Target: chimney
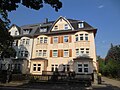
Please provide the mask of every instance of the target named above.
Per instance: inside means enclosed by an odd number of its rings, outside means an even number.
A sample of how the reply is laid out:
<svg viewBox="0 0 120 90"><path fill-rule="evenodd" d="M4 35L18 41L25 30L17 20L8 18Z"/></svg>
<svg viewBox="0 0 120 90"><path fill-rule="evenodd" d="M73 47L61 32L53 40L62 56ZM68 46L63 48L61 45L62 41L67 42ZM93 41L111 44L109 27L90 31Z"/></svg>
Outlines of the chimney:
<svg viewBox="0 0 120 90"><path fill-rule="evenodd" d="M48 23L48 18L45 18L45 23Z"/></svg>

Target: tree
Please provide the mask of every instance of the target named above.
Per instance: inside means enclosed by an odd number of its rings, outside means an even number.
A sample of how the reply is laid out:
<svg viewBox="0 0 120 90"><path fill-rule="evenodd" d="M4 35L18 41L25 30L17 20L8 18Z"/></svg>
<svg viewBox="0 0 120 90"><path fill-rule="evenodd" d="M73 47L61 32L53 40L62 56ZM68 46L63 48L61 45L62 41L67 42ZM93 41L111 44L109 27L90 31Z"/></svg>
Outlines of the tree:
<svg viewBox="0 0 120 90"><path fill-rule="evenodd" d="M108 51L107 55L105 59L106 59L106 62L108 62L108 60L112 60L110 59L118 61L120 64L120 45L113 46L111 43L111 47Z"/></svg>
<svg viewBox="0 0 120 90"><path fill-rule="evenodd" d="M104 60L99 56L97 56L98 60L98 66L99 64L98 68L99 72L103 74L105 66L105 60Z"/></svg>
<svg viewBox="0 0 120 90"><path fill-rule="evenodd" d="M7 30L9 27L10 20L8 18L8 12L10 12L17 9L19 6L21 4L27 7L28 8L29 8L33 9L38 10L42 8L44 4L48 4L56 10L54 11L58 11L62 6L62 3L58 0L0 0L0 17L1 15L0 22L0 53L2 58L4 57L8 57L12 55L12 57L15 53L13 52L15 51L12 47L13 38L11 37Z"/></svg>
<svg viewBox="0 0 120 90"><path fill-rule="evenodd" d="M6 25L7 27L9 25L10 21L8 18L8 12L10 12L17 9L19 6L21 4L27 7L28 8L29 8L33 9L38 10L42 8L44 4L48 4L52 6L50 7L52 7L56 10L54 11L58 11L58 8L59 10L62 6L62 3L58 0L0 0L0 13L2 17L4 22Z"/></svg>
<svg viewBox="0 0 120 90"><path fill-rule="evenodd" d="M111 43L111 48L109 49L106 57L105 60L106 61L105 72L107 72L109 76L115 77L119 77L120 79L120 45L115 45L114 47Z"/></svg>
<svg viewBox="0 0 120 90"><path fill-rule="evenodd" d="M8 32L6 27L3 21L0 19L0 30L1 28L0 33L0 54L1 58L8 57L15 56L15 51L12 47L13 37L11 36L10 35Z"/></svg>

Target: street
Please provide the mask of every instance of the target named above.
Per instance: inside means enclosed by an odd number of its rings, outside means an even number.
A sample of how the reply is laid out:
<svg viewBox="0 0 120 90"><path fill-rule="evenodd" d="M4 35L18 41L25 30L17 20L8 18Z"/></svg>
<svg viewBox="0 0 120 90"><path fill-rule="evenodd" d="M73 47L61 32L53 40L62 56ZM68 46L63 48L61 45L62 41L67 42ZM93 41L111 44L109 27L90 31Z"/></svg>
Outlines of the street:
<svg viewBox="0 0 120 90"><path fill-rule="evenodd" d="M63 83L56 83L58 84L50 83L25 83L23 84L19 82L20 83L12 83L4 84L0 84L0 90L107 90L105 89L110 90L120 90L120 81L115 80L104 77L102 77L102 84L94 84L93 82L92 87L85 87L80 84L81 83L75 83L77 84L73 83L68 83L70 84L66 83L67 84Z"/></svg>

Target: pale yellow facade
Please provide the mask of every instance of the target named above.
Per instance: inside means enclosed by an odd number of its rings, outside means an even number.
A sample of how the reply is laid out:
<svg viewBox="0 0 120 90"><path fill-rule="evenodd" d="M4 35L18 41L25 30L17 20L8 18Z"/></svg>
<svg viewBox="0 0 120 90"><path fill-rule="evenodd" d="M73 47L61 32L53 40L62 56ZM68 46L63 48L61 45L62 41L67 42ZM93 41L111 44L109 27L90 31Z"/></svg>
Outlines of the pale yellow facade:
<svg viewBox="0 0 120 90"><path fill-rule="evenodd" d="M85 48L85 49L88 48L89 50L89 54L88 56L93 59L92 63L90 63L85 61L83 62L88 64L90 65L89 71L92 72L93 70L97 70L96 59L95 41L95 39L94 41L95 36L93 31L78 30L77 32L73 33L66 33L68 34L64 33L55 35L56 34L52 35L38 35L38 36L34 38L34 42L33 49L32 58L43 58L47 59L48 64L45 68L45 70L41 69L44 71L46 70L48 71L52 71L52 67L54 67L51 65L55 65L53 66L58 68L59 71L60 66L63 65L68 65L69 63L70 62L74 60L72 59L77 57L76 54L76 49ZM65 18L65 20L63 19L58 19L54 24L54 25L51 30L52 31L57 31L59 32L60 30L64 30L65 27L64 27L66 23L68 25L68 29L72 29L73 28L68 22ZM50 51L52 50L71 50L71 56L68 55L68 57L64 57L64 53L63 52L63 56L51 57L50 55ZM84 35L86 34L88 35L88 39L87 41L85 40L80 41L79 39L80 39L79 37L77 42L76 39L76 35L81 35L79 34L83 34L83 38L85 38ZM43 50L41 51L45 50L47 51L46 56L37 56L36 51L37 50ZM60 42L54 43L53 40L51 44L51 38L55 38L53 37L58 37L58 40L60 36L61 37L63 37L62 43ZM47 43L39 43L41 42L37 39L41 37L43 38L47 37ZM71 37L68 40L68 42L64 42L64 35L65 36ZM41 72L39 73L39 72L34 73L32 72L33 68L33 66L31 65L31 73L33 74L41 74ZM72 71L77 70L74 67L69 69ZM43 65L41 68L45 67L43 62L39 61L39 63L43 64ZM61 38L60 37L60 40L61 42ZM34 62L30 63L32 64ZM69 53L70 55L70 52Z"/></svg>
<svg viewBox="0 0 120 90"><path fill-rule="evenodd" d="M9 31L13 37L18 37L14 40L18 40L18 45L14 46L14 47L18 54L18 56L16 56L16 61L19 57L20 59L19 54L21 55L21 49L22 51L22 56L23 54L23 50L24 52L28 51L26 59L27 59L27 62L22 64L22 68L26 67L24 68L26 69L22 71L25 73L28 72L31 74L36 74L40 75L43 74L43 71L55 71L56 69L59 71L67 71L65 72L71 71L75 71L75 73L80 74L88 73L93 73L94 70L97 70L96 54L95 41L95 37L97 29L94 28L87 24L85 23L87 22L77 20L67 19L64 17L60 17L55 21L51 23L47 21L45 25L44 24L40 24L28 26L23 26L19 31L17 27L13 26ZM39 30L47 30L47 29L49 26L50 24L50 27L48 31L40 33L42 32ZM22 32L25 32L25 35L24 33L21 35ZM31 32L32 32L32 34L28 34ZM29 39L29 44L28 42Z"/></svg>

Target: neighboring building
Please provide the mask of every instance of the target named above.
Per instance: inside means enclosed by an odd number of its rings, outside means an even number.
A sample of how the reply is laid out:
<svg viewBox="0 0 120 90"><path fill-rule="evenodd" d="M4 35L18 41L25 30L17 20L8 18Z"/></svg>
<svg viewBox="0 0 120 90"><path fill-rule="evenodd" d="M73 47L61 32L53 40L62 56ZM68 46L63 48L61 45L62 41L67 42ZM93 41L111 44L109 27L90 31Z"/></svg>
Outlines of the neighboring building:
<svg viewBox="0 0 120 90"><path fill-rule="evenodd" d="M16 25L12 25L9 31L12 36L14 37L14 41L13 46L15 49L17 53L16 52L16 57L13 61L15 65L15 68L19 67L23 74L29 73L32 74L42 74L44 70L45 71L56 71L54 70L63 71L74 71L78 74L93 73L93 70L97 70L96 61L95 39L95 37L97 30L98 29L94 28L84 21L70 19L66 19L66 18L61 16L55 21L48 21L48 19L46 19L46 22L37 24L29 25L25 25L21 27L19 27Z"/></svg>

